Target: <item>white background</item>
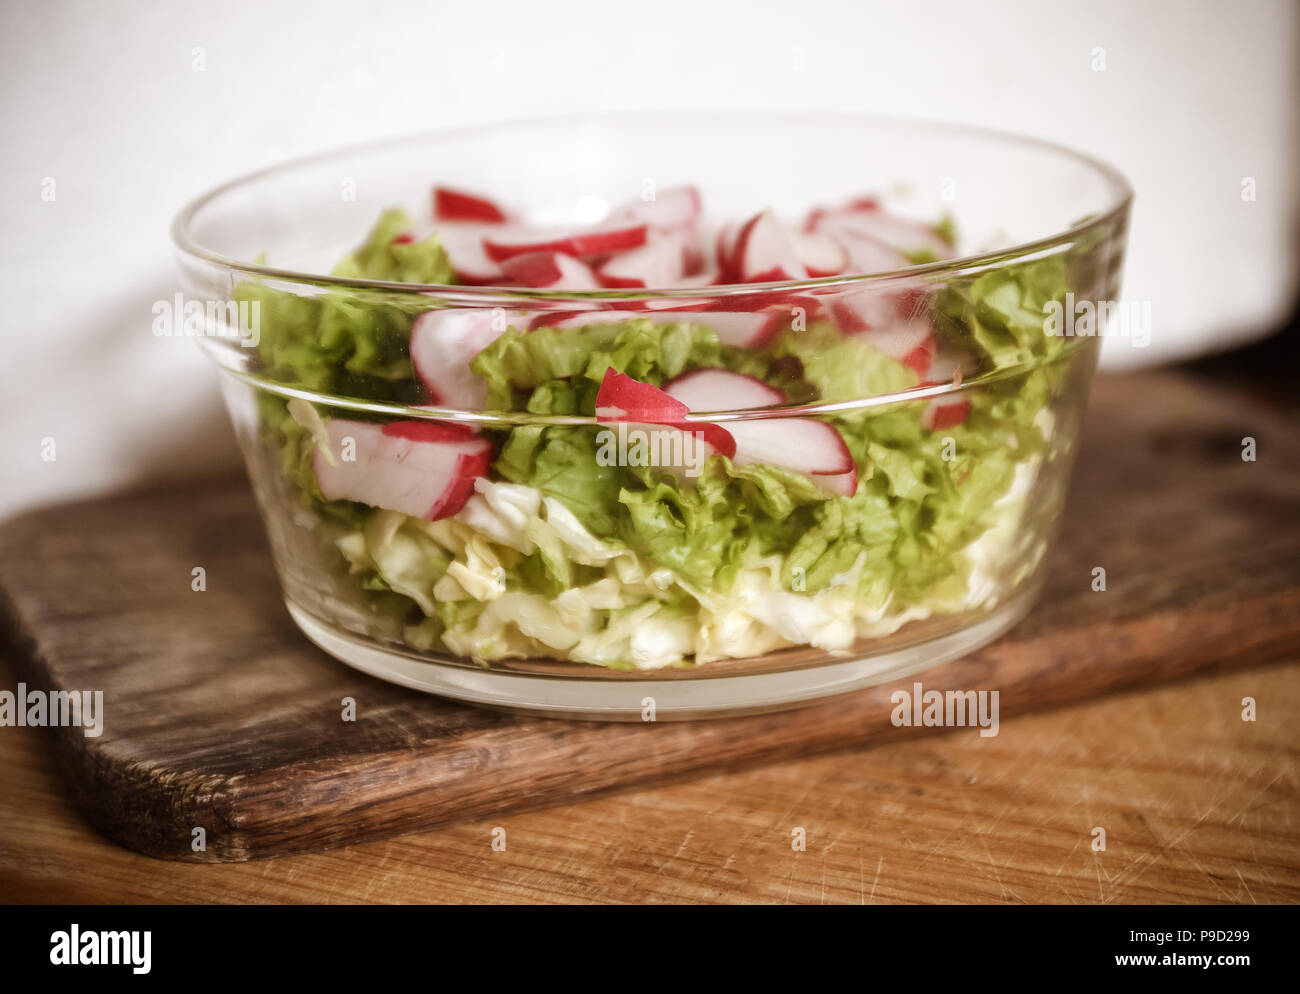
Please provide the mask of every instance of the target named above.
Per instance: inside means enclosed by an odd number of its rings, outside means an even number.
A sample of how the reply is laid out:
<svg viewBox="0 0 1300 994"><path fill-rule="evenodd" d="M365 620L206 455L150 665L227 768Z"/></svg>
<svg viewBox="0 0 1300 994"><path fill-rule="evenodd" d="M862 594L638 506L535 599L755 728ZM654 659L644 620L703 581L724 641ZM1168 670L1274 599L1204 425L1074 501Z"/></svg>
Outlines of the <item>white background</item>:
<svg viewBox="0 0 1300 994"><path fill-rule="evenodd" d="M178 206L217 182L285 158L361 141L453 125L586 110L714 108L810 108L925 117L1001 127L1061 141L1116 163L1138 189L1126 282L1128 299L1152 302L1153 345L1140 353L1118 338L1106 343L1109 366L1160 361L1268 333L1288 315L1295 293L1297 43L1300 5L1290 0L1242 2L995 2L715 4L661 0L648 4L548 2L354 3L56 2L6 5L0 17L0 115L5 147L0 163L4 359L0 359L0 511L167 476L223 474L238 461L210 371L190 341L152 336L151 306L178 289L166 229ZM45 437L57 440L56 462L39 458ZM1245 176L1256 182L1255 203L1240 196ZM54 203L40 198L46 177L56 180Z"/></svg>

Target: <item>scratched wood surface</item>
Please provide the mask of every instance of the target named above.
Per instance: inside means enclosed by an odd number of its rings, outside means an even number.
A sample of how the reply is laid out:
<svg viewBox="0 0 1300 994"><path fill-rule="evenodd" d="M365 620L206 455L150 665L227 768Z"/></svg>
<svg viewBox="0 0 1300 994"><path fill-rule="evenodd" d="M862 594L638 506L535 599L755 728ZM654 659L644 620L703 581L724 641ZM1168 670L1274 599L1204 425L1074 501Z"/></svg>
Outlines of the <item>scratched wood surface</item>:
<svg viewBox="0 0 1300 994"><path fill-rule="evenodd" d="M1293 517L1296 501L1294 443L1290 441L1289 425L1268 410L1223 396L1207 395L1180 377L1165 374L1103 381L1097 391L1097 408L1106 415L1092 419L1059 557L1067 566L1049 588L1045 603L1060 612L1062 604L1072 608L1067 625L1046 610L1021 628L1000 650L980 655L983 663L946 678L951 686L992 685L1004 688L1004 713L1083 697L1127 685L1175 678L1202 669L1295 658L1300 610L1296 610L1296 567L1300 564L1300 546ZM609 850L615 853L612 869L618 881L630 882L631 890L624 892L597 876L589 882L589 891L565 891L561 886L557 899L635 900L635 891L647 885L638 881L636 864L642 857L635 833L657 825L670 833L681 822L657 813L674 791L684 791L707 804L706 822L716 820L724 826L721 839L747 835L742 824L771 817L786 823L802 809L811 812L785 827L784 851L790 853L789 832L802 825L809 833L808 853L790 854L805 866L821 844L825 856L855 840L858 849L873 843L874 829L848 830L842 825L836 842L804 823L835 818L836 811L867 824L887 814L923 814L933 822L932 828L955 827L981 846L989 847L991 835L1005 843L1005 833L998 826L1009 823L1021 830L1025 819L1013 813L1035 775L1026 766L1032 760L1038 769L1055 759L1041 749L1003 753L1009 739L1019 740L1020 723L1005 723L997 739L976 739L963 747L959 735L941 739L924 738L908 732L898 743L859 753L853 768L871 773L866 778L831 772L839 760L792 762L766 770L703 781L702 793L680 786L665 792L647 808L634 801L595 801L596 806L612 804L633 835L612 830L608 816L594 816L595 831L581 828L584 815L565 823L571 847ZM783 716L698 726L699 731L679 727L670 731L683 742L696 745L707 753L685 759L672 742L656 737L652 758L658 762L628 765L625 760L609 777L589 757L604 745L576 745L571 735L602 735L598 726L557 726L453 708L456 735L481 734L486 728L498 750L522 739L534 746L548 740L569 738L569 745L559 753L569 762L586 754L585 766L593 771L589 784L529 782L507 768L508 751L485 755L481 747L459 755L494 760L477 770L479 781L504 784L515 796L461 794L460 820L483 815L484 811L502 811L489 826L501 823L507 811L512 826L518 818L565 818L563 811L552 815L518 815L519 808L553 804L583 794L590 787L617 786L650 778L680 776L714 765L708 755L731 767L758 760L774 761L798 753L801 748L824 749L873 738L869 733L889 711L879 700ZM248 712L267 688L259 686L221 687L218 675L201 674L199 680L192 669L178 676L163 666L153 673L132 715L147 732L125 746L147 760L149 747L165 742L169 708L182 711L219 689L225 694L227 720L219 728L195 728L190 722L185 729L190 747L208 758L207 781L194 783L189 802L201 790L222 803L221 790L238 786L274 765L265 757L288 748L298 765L294 769L309 783L334 756L312 754L311 745L259 721L264 716ZM95 751L83 751L73 759L73 799L114 836L156 853L159 849L158 825L174 812L122 806L119 794L139 787L121 784L87 761ZM1270 715L1282 723L1253 768L1236 770L1272 809L1282 812L1288 824L1295 813L1294 732L1299 709L1293 696L1282 695ZM1000 821L993 821L985 832L961 828L962 822L980 823L997 806L991 797L980 797L973 813L940 805L933 809L923 798L937 787L936 778L953 764L961 765L963 749L977 748L982 757L1002 756L994 761L994 776L984 773L987 782L1001 784L1005 802ZM57 892L58 873L42 875L38 868L49 863L20 842L24 823L36 818L38 809L20 790L10 796L23 802L0 812L0 885L11 886L19 893ZM235 810L236 816L214 833L221 859L276 852L276 845L287 839L287 848L305 848L302 826L291 819L267 818L270 829L261 833L255 820L264 810L251 803ZM411 703L411 694L378 684L365 682L366 699L380 702L382 711L407 736L396 757L384 756L380 768L401 770L423 745L418 726L432 709L451 707L420 697ZM1283 832L1245 837L1266 851L1259 871L1242 877L1242 883L1267 895L1295 893L1295 835ZM421 828L420 815L428 819L424 824L441 824L451 820L445 812L423 812L394 824L390 816L376 820L350 800L342 809L356 815L357 826L335 820L322 831L318 823L306 846L333 845L395 829ZM1113 757L1079 758L1083 786L1068 771L1053 768L1041 783L1061 790L1051 802L1068 809L1070 790L1081 790L1086 800L1094 789L1086 773L1094 764L1108 772L1100 777L1099 790L1114 786ZM84 595L74 608L66 605L41 618L51 628L55 621L65 640L52 644L67 648L67 627L89 618L103 620L104 602L122 604L122 591L107 590ZM305 669L289 667L300 681L288 693L301 692L318 680L326 697L337 701L340 686L361 678L316 656ZM766 883L757 889L727 872L715 878L713 899L781 899ZM1092 563L1104 562L1112 574L1111 592L1119 597L1079 597L1080 577ZM1176 722L1180 728L1183 720L1175 713L1148 722L1147 737L1130 746L1127 758L1135 763L1153 743L1169 741L1165 735ZM1254 434L1277 455L1291 454L1285 458L1244 467L1235 454L1242 434ZM133 625L145 625L145 618L167 607L167 600L151 588L131 590L136 597L129 608ZM1252 741L1262 739L1263 719L1253 724L1240 722L1240 693L1229 716L1216 715L1215 726L1224 737L1246 730ZM300 639L253 647L272 665L299 658L303 650ZM651 899L711 899L706 892L660 880ZM826 800L834 802L828 812L824 801L794 789L821 769L831 776ZM362 891L337 880L339 899L422 899L408 890L390 894ZM48 749L60 739L37 731L0 729L0 747L34 737ZM82 653L98 665L92 685L111 684L114 654ZM468 891L435 874L439 892L423 896L459 900L473 898L474 882ZM74 517L65 516L60 548L85 555ZM746 806L725 784L750 779L757 803L750 816L743 813ZM1199 765L1192 763L1178 768L1178 779L1210 774L1203 727ZM1149 813L1120 804L1112 809L1122 819L1144 825ZM789 796L779 811L758 801L782 796L782 780L776 770L794 770L783 791ZM721 856L720 872L735 868L750 843ZM123 813L155 819L155 825L140 826L112 822ZM282 782L278 794L302 803L301 784ZM942 888L925 897L921 891L895 893L893 899L945 899ZM918 844L908 836L936 839L934 833L914 829L900 835L910 850ZM952 851L962 851L958 836L951 843L930 842L930 858L955 845ZM965 899L1017 899L1018 893L1009 889ZM161 648L173 652L187 640L172 632ZM485 899L507 899L510 890L493 890L483 881ZM15 559L13 532L9 533L7 574L12 577ZM117 655L126 650L136 660L144 651L139 647L113 643ZM1254 805L1250 797L1225 795L1225 804ZM15 656L23 675L31 675L32 658ZM5 763L6 777L14 770L32 766L21 759ZM1007 687L1020 691L1020 703L1006 707ZM545 885L529 896L520 891L514 896L528 899L546 899ZM1185 479L1177 494L1169 493L1171 474ZM977 792L962 789L959 805L972 804ZM508 852L516 851L518 828L509 830ZM1203 893L1186 899L1246 899ZM437 807L438 798L424 790L425 807ZM175 800L177 794L160 792L160 807ZM688 827L682 851L701 830ZM531 850L541 859L548 846L536 842ZM1095 716L1085 722L1104 729L1109 723ZM936 761L935 756L955 749L954 759ZM1016 846L1034 848L1023 831ZM1091 857L1090 843L1086 830L1081 850ZM168 660L155 643L152 659ZM1216 821L1211 814L1198 823L1214 828ZM1104 746L1121 740L1108 730ZM1116 480L1122 480L1127 490L1116 497ZM227 766L212 766L212 755L222 757ZM853 728L853 721L875 723L871 728ZM715 856L726 846L721 842L710 843ZM1026 900L1048 900L1041 889ZM813 900L808 893L794 892L792 899ZM180 811L181 822L193 817L193 809ZM833 900L847 900L841 883ZM591 804L568 808L571 813L591 809ZM1155 899L1119 894L1118 900ZM1275 682L1276 669L1260 678ZM552 847L550 858L565 863ZM231 714L242 713L242 720L230 721ZM1001 865L990 853L990 867ZM718 731L724 725L736 726L733 731ZM1055 719L1047 719L1046 729L1055 727ZM237 614L242 602L230 601ZM153 638L165 638L165 633L153 631ZM603 858L588 854L600 866ZM267 779L258 783L265 794ZM652 730L659 736L666 726Z"/></svg>
<svg viewBox="0 0 1300 994"><path fill-rule="evenodd" d="M112 845L88 826L64 790L44 736L34 729L0 729L0 900L16 902L210 902L869 903L1300 903L1300 788L1297 783L1296 719L1300 714L1300 661L1284 665L1220 674L1007 721L995 739L958 731L734 772L325 852L230 864L202 865L155 860ZM1240 700L1249 695L1260 703L1255 724L1240 720ZM806 852L792 851L791 832L801 826L807 834ZM1094 827L1107 829L1106 852L1091 850ZM506 851L491 849L493 828L505 828ZM0 663L0 682L11 687L15 672Z"/></svg>

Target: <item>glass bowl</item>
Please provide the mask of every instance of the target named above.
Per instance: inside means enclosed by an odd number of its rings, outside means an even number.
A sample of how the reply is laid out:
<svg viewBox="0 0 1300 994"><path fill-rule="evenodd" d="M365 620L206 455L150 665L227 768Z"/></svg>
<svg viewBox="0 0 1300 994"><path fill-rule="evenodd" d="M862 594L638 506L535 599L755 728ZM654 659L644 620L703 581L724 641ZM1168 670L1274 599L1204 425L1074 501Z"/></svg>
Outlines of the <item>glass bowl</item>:
<svg viewBox="0 0 1300 994"><path fill-rule="evenodd" d="M480 127L330 153L242 177L190 203L173 223L192 329L222 371L223 390L265 523L290 614L309 639L343 662L388 681L478 704L584 718L652 720L774 710L888 681L964 654L1001 634L1031 609L1063 503L1102 328L1069 317L1117 298L1131 189L1111 167L1052 144L969 128L829 115L725 113L588 117ZM384 208L403 206L425 234L435 182L527 206L531 223L595 224L610 206L685 182L699 186L711 217L742 218L769 206L783 217L871 192L903 216L954 223L956 257L897 265L864 275L668 289L558 291L376 280L361 264L331 274L330 265L356 247ZM741 403L707 377L677 427L594 402L612 367L655 386L698 368L719 366L765 382L774 399ZM492 328L467 354L411 347L413 326L427 311ZM931 332L925 378L872 336L919 321ZM362 470L346 467L354 486L385 488L387 508L342 498L330 475L361 447ZM440 407L422 386L432 374L473 388ZM832 467L818 440L838 436L845 461ZM454 480L425 515L430 480ZM725 323L777 329L739 339ZM726 438L742 439L750 456L731 456ZM470 355L492 355L467 382ZM867 314L866 332L840 318Z"/></svg>

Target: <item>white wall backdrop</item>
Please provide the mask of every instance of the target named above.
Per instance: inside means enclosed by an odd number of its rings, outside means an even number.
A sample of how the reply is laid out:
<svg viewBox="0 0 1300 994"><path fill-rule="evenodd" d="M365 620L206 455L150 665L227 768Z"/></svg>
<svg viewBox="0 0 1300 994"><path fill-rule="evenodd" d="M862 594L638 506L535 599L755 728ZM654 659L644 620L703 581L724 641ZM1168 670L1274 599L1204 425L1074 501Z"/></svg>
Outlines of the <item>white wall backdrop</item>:
<svg viewBox="0 0 1300 994"><path fill-rule="evenodd" d="M935 118L1008 128L1060 141L1112 160L1138 189L1126 282L1127 297L1152 302L1153 342L1145 351L1110 339L1104 360L1111 366L1163 361L1265 334L1286 318L1296 290L1296 99L1300 5L1290 0L1155 2L988 2L868 3L850 0L731 4L670 0L649 4L494 2L120 2L57 0L7 6L0 16L0 128L0 227L3 231L3 357L0 372L0 511L156 478L224 473L238 461L210 371L192 342L151 335L151 305L177 289L166 228L180 204L221 180L285 158L346 144L444 126L586 110L717 108L812 108ZM40 460L41 439L57 442L57 461ZM55 200L40 196L47 178L54 179ZM1241 196L1245 179L1254 180L1255 200Z"/></svg>

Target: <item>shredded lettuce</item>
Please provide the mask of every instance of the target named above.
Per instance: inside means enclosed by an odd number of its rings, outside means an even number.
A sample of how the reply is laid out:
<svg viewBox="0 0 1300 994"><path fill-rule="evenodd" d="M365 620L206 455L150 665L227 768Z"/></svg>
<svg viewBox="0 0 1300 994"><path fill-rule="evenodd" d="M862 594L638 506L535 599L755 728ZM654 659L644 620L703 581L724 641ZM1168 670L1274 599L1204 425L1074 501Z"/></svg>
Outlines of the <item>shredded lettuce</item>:
<svg viewBox="0 0 1300 994"><path fill-rule="evenodd" d="M249 279L235 286L234 299L258 307L260 340L257 351L262 373L275 381L324 392L400 402L417 402L419 394L408 356L410 330L416 314L427 307L391 293L351 291L292 291L283 285ZM386 210L363 244L332 271L338 276L397 282L455 282L449 261L435 234L415 244L394 244L393 239L410 228L410 221L401 210Z"/></svg>
<svg viewBox="0 0 1300 994"><path fill-rule="evenodd" d="M532 331L508 330L474 358L470 368L489 383L488 407L501 410L525 410L541 414L594 412L594 397L608 367L643 382L659 385L689 369L722 364L723 348L712 328L690 323L656 323L647 318L569 328L541 327ZM520 395L527 398L520 407Z"/></svg>

